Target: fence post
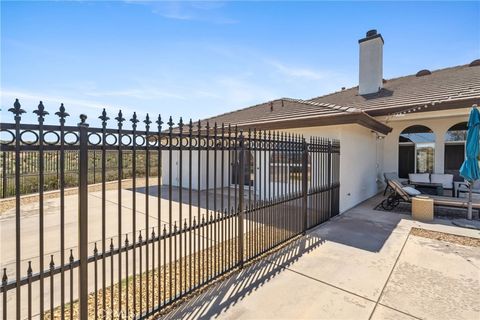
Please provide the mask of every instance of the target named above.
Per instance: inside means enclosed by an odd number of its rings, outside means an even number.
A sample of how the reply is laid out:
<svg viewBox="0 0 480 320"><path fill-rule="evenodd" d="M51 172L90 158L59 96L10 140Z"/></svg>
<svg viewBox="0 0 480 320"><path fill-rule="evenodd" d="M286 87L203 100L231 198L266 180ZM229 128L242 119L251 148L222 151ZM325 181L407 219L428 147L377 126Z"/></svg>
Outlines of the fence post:
<svg viewBox="0 0 480 320"><path fill-rule="evenodd" d="M308 192L308 153L307 144L305 138L302 138L302 151L302 206L302 210L304 218L303 234L304 233L305 235L307 228L308 230L308 214L307 210Z"/></svg>
<svg viewBox="0 0 480 320"><path fill-rule="evenodd" d="M79 129L79 182L78 200L79 204L78 211L78 236L79 258L80 263L79 268L78 286L79 312L79 320L88 320L88 124L84 122L88 116L82 114L80 117L81 121L78 125Z"/></svg>
<svg viewBox="0 0 480 320"><path fill-rule="evenodd" d="M244 261L244 185L245 159L245 155L244 138L242 130L239 137L239 166L237 174L238 174L239 193L238 214L239 219L238 222L238 231L239 243L238 247L239 265L241 267L243 267Z"/></svg>
<svg viewBox="0 0 480 320"><path fill-rule="evenodd" d="M329 210L330 218L332 217L332 200L333 196L332 179L332 140L328 139L328 164L327 162L328 169L328 175L327 179L329 194L329 207L328 205Z"/></svg>
<svg viewBox="0 0 480 320"><path fill-rule="evenodd" d="M2 198L5 198L6 196L7 181L6 172L6 153L5 151L1 153L3 158L2 161Z"/></svg>

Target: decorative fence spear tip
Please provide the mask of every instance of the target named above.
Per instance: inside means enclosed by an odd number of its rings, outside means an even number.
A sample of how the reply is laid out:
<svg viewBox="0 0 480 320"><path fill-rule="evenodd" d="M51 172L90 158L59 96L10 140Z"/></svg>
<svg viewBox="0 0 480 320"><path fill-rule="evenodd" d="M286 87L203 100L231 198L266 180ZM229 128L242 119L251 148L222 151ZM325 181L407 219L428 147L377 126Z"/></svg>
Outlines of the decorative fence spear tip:
<svg viewBox="0 0 480 320"><path fill-rule="evenodd" d="M22 109L21 108L21 104L20 104L18 99L16 99L13 105L14 106L13 108L9 108L8 111L13 113L15 116L19 116L24 113L26 113L26 111Z"/></svg>

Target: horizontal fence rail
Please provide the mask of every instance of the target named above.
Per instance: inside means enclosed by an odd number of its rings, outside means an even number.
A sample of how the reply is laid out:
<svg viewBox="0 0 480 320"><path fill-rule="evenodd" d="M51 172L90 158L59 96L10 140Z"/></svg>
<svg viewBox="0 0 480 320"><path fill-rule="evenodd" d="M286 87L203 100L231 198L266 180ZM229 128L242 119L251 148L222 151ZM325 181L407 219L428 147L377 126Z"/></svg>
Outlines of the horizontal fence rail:
<svg viewBox="0 0 480 320"><path fill-rule="evenodd" d="M156 313L190 293L338 214L339 210L339 178L340 146L337 140L313 137L305 138L297 134L249 129L243 131L229 125L204 122L173 123L172 118L165 124L160 116L155 119L146 118L140 121L135 114L127 121L121 111L111 120L104 109L99 118L103 126L97 128L88 126L86 115L81 115L78 126L65 126L65 120L69 115L62 104L54 115L49 115L41 102L34 112L39 120L37 124L25 124L20 121L24 111L17 100L9 111L14 115L14 123L0 123L1 143L2 204L13 204L4 207L2 229L6 234L2 240L2 271L0 312L2 319L18 319L38 317L42 319L101 319L144 318ZM58 125L43 124L47 116L57 119Z"/></svg>

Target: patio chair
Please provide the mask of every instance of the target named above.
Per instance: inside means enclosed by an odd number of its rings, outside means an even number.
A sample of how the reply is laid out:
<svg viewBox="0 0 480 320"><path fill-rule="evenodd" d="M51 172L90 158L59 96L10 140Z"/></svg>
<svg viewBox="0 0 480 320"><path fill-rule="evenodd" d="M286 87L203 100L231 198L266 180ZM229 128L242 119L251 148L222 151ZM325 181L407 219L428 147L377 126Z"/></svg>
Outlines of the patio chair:
<svg viewBox="0 0 480 320"><path fill-rule="evenodd" d="M406 186L408 183L408 179L400 178L399 177L397 173L398 172L385 172L384 174L385 184L386 182L386 187L383 195L385 196L389 188L388 181L390 180L394 180L399 181L402 185Z"/></svg>
<svg viewBox="0 0 480 320"><path fill-rule="evenodd" d="M456 185L456 191L455 189L456 195L454 195L458 198L460 195L461 194L468 194L469 192L469 186L468 182L457 182ZM474 194L480 194L480 180L476 180L473 185L472 192Z"/></svg>
<svg viewBox="0 0 480 320"><path fill-rule="evenodd" d="M381 204L382 208L389 211L392 210L400 204L400 202L411 203L411 199L415 196L421 194L417 190L408 187L404 187L402 184L395 180L389 180L388 182L390 190L392 190L390 194L387 198L383 200ZM441 207L461 208L468 209L468 203L467 199L459 198L436 196L429 195L429 198L433 199L434 206ZM480 202L475 200L472 204L472 208L480 212ZM411 189L417 191L413 193Z"/></svg>

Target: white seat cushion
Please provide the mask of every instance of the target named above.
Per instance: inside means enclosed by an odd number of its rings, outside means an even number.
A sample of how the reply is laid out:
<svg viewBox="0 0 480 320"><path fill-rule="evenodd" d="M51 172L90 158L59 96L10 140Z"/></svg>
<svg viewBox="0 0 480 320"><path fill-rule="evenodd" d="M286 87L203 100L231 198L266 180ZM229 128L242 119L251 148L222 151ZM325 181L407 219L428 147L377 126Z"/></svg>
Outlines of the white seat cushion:
<svg viewBox="0 0 480 320"><path fill-rule="evenodd" d="M430 183L430 175L429 173L425 173L415 174L411 173L413 174L409 174L409 178L410 182Z"/></svg>
<svg viewBox="0 0 480 320"><path fill-rule="evenodd" d="M451 174L431 174L431 182L434 183L441 183L443 186L443 188L450 189L454 188L453 187L453 175Z"/></svg>
<svg viewBox="0 0 480 320"><path fill-rule="evenodd" d="M420 194L422 193L416 189L412 187L407 187L409 186L401 188L405 191L405 192L411 196L421 195Z"/></svg>

